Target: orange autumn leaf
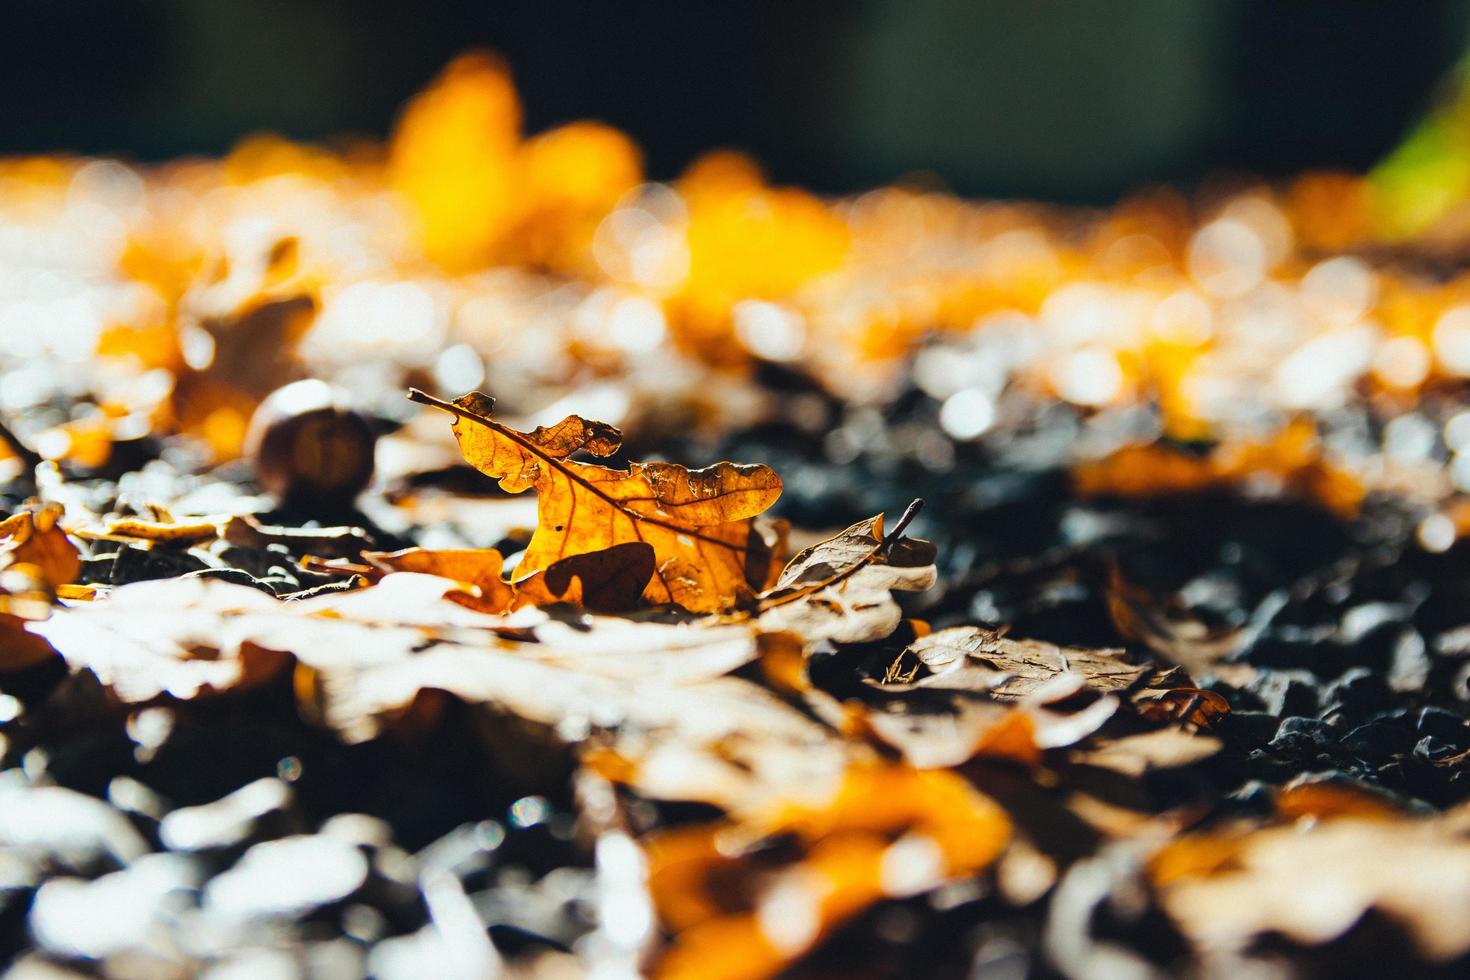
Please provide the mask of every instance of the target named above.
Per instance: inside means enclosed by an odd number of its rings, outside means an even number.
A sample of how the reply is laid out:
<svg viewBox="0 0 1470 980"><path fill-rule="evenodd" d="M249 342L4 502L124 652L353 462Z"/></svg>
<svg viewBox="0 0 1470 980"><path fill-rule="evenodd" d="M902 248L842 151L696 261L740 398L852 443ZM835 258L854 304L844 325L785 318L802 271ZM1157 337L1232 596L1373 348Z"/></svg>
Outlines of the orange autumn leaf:
<svg viewBox="0 0 1470 980"><path fill-rule="evenodd" d="M465 459L478 470L499 480L501 488L515 494L532 488L538 493L538 525L517 572L538 572L569 556L598 551L629 542L644 541L655 551L655 571L642 596L652 604L674 603L695 612L724 609L765 584L763 564L752 579L746 575L753 531L752 518L769 508L781 494L781 480L770 467L723 462L696 471L671 463L634 463L625 471L569 459L578 450L598 456L609 456L621 446L621 433L612 426L571 416L554 426L521 433L489 418L494 400L476 391L449 403L413 389L409 397L454 415L453 429Z"/></svg>
<svg viewBox="0 0 1470 980"><path fill-rule="evenodd" d="M81 570L81 560L77 549L58 524L63 511L55 504L31 510L23 510L0 522L0 559L6 566L24 564L35 566L43 582L53 590L58 586L74 582Z"/></svg>
<svg viewBox="0 0 1470 980"><path fill-rule="evenodd" d="M390 184L411 206L418 219L423 250L430 258L456 269L469 269L484 261L517 215L517 155L520 142L521 107L506 67L488 55L472 52L454 60L431 86L408 104L395 130L389 150L388 173Z"/></svg>
<svg viewBox="0 0 1470 980"><path fill-rule="evenodd" d="M660 918L675 937L654 971L660 978L719 977L731 980L769 976L799 957L831 931L879 900L921 893L951 878L975 873L997 859L1009 841L1012 825L1001 808L954 774L941 771L922 772L902 765L863 763L850 766L833 798L824 805L792 805L715 824L684 827L656 833L645 842L649 863L649 887ZM757 859L761 841L779 837L793 840L804 852L797 860L775 868Z"/></svg>
<svg viewBox="0 0 1470 980"><path fill-rule="evenodd" d="M15 670L33 666L51 660L56 656L56 652L46 640L26 629L27 619L7 611L11 606L11 597L0 595L0 670Z"/></svg>
<svg viewBox="0 0 1470 980"><path fill-rule="evenodd" d="M447 593L445 598L471 609L492 614L508 610L515 597L515 588L502 578L503 555L494 549L433 550L418 548L410 548L394 552L363 552L362 559L371 565L386 572L412 572L432 575L462 583L467 588Z"/></svg>
<svg viewBox="0 0 1470 980"><path fill-rule="evenodd" d="M1275 793L1276 814L1287 820L1322 820L1346 817L1369 820L1377 819L1390 820L1402 818L1406 812L1392 797L1360 785L1327 779L1312 778L1296 781Z"/></svg>
<svg viewBox="0 0 1470 980"><path fill-rule="evenodd" d="M1104 458L1079 464L1072 473L1078 492L1088 496L1108 495L1141 498L1200 493L1209 490L1248 487L1267 480L1282 492L1311 499L1343 518L1356 516L1366 492L1360 480L1327 461L1311 421L1298 421L1289 425L1271 439L1263 442L1227 442L1214 447L1207 455L1197 455L1158 444L1128 445Z"/></svg>
<svg viewBox="0 0 1470 980"><path fill-rule="evenodd" d="M21 670L56 658L56 651L44 638L28 630L28 624L42 621L52 613L53 590L42 578L36 565L26 564L14 569L19 574L8 574L0 590L0 671Z"/></svg>
<svg viewBox="0 0 1470 980"><path fill-rule="evenodd" d="M602 550L567 557L516 583L516 607L564 602L601 613L624 612L637 608L655 569L654 549L644 541L622 542Z"/></svg>
<svg viewBox="0 0 1470 980"><path fill-rule="evenodd" d="M629 542L594 552L570 556L513 584L502 577L504 561L502 554L494 549L439 550L410 548L390 553L365 551L361 558L379 573L414 572L449 579L462 584L464 588L446 593L445 598L476 611L494 614L524 607L566 603L597 612L621 612L636 608L655 568L652 548L643 542Z"/></svg>

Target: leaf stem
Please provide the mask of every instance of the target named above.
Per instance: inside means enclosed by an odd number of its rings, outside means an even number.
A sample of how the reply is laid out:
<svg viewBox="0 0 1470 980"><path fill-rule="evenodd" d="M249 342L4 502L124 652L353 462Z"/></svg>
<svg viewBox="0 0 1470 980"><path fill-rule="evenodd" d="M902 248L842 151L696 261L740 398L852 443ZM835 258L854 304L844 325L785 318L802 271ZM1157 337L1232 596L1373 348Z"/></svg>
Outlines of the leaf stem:
<svg viewBox="0 0 1470 980"><path fill-rule="evenodd" d="M479 417L457 405L452 402L440 399L416 388L410 387L407 392L407 400L437 408L455 415L469 419L480 421Z"/></svg>
<svg viewBox="0 0 1470 980"><path fill-rule="evenodd" d="M908 506L893 527L884 537L882 541L882 548L887 549L901 536L911 522L923 508L925 501L921 498L915 498Z"/></svg>

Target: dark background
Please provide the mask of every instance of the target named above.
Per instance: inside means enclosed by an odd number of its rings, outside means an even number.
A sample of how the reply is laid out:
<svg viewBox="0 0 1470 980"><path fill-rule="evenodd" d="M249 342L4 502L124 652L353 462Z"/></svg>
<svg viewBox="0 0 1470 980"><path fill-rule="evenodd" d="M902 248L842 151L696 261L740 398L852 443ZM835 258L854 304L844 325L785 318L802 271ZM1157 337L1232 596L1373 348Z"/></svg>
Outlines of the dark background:
<svg viewBox="0 0 1470 980"><path fill-rule="evenodd" d="M1368 3L1351 0L699 0L443 0L0 0L0 153L67 150L151 159L222 151L247 132L273 130L298 138L386 134L401 104L457 52L477 46L501 51L515 71L531 133L576 118L599 118L626 129L644 146L651 175L669 178L705 148L734 145L755 152L778 180L841 192L923 171L964 193L1104 201L1136 185L1161 180L1187 182L1225 168L1278 176L1313 165L1364 169L1385 154L1432 101L1466 44L1469 0Z"/></svg>

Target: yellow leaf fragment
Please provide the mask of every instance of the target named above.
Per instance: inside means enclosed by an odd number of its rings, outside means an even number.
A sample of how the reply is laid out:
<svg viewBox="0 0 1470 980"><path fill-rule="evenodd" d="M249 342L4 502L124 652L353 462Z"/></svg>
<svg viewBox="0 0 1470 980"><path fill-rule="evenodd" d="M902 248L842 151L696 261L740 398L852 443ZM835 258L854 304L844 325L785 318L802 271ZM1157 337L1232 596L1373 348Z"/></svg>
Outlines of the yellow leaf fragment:
<svg viewBox="0 0 1470 980"><path fill-rule="evenodd" d="M6 567L24 564L34 566L43 582L53 591L59 586L73 582L81 571L81 560L78 550L58 524L63 510L55 504L32 509L23 510L0 522L0 563Z"/></svg>

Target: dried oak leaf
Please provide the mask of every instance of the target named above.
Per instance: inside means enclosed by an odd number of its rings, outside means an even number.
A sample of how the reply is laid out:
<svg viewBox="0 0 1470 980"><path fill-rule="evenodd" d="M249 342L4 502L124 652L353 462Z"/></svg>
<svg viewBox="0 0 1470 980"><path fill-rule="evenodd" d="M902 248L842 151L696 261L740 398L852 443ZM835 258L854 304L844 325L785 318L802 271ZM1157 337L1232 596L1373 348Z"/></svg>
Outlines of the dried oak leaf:
<svg viewBox="0 0 1470 980"><path fill-rule="evenodd" d="M544 570L567 556L603 550L623 542L642 541L653 547L657 567L642 596L652 604L673 603L695 612L725 609L766 584L764 561L752 561L753 517L769 508L781 494L781 480L769 467L722 462L696 471L671 463L634 463L625 471L569 459L578 450L605 457L621 447L621 433L612 426L572 416L555 425L527 433L516 431L490 418L494 400L477 392L446 403L414 390L409 397L453 414L453 430L466 460L512 494L535 488L538 496L538 525L517 572L528 573Z"/></svg>
<svg viewBox="0 0 1470 980"><path fill-rule="evenodd" d="M1345 816L1330 820L1254 830L1186 836L1165 845L1151 860L1150 874L1172 919L1206 952L1241 951L1259 937L1277 932L1299 943L1316 946L1346 933L1369 909L1377 909L1401 923L1425 957L1442 962L1470 951L1470 839L1453 813L1433 819Z"/></svg>
<svg viewBox="0 0 1470 980"><path fill-rule="evenodd" d="M899 624L903 613L891 594L895 590L920 592L933 586L937 578L935 545L927 541L903 537L903 532L919 507L917 500L888 534L884 533L884 514L860 522L829 539L803 551L789 562L772 589L762 595L757 607L759 628L767 632L793 632L809 643L824 639L842 643L868 642L889 636Z"/></svg>
<svg viewBox="0 0 1470 980"><path fill-rule="evenodd" d="M656 977L737 980L770 976L798 959L832 931L879 900L917 895L952 879L973 874L995 862L1010 841L1012 826L1001 807L959 777L947 772L920 772L900 764L862 763L849 767L833 795L819 803L782 803L715 823L656 832L643 841L649 860L649 886L658 915L674 938L653 971ZM779 865L762 853L762 843L774 839L786 841L797 853Z"/></svg>

